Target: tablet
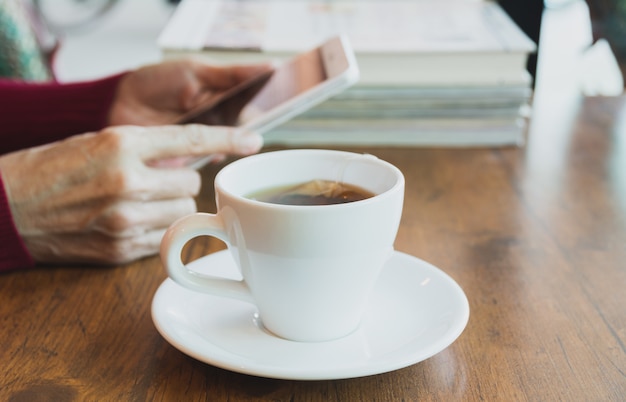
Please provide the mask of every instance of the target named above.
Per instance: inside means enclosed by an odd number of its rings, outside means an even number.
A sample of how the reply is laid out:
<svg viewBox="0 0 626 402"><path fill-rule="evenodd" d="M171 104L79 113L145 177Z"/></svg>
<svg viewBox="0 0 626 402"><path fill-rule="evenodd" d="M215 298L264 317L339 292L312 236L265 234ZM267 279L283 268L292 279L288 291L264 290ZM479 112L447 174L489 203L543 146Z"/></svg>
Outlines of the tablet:
<svg viewBox="0 0 626 402"><path fill-rule="evenodd" d="M299 54L277 66L273 71L262 73L234 87L209 103L183 116L179 123L197 123L239 126L254 130L262 134L331 97L338 94L358 81L359 72L354 53L346 36L337 36L327 40L319 46ZM211 155L193 160L189 165L198 169L211 160Z"/></svg>

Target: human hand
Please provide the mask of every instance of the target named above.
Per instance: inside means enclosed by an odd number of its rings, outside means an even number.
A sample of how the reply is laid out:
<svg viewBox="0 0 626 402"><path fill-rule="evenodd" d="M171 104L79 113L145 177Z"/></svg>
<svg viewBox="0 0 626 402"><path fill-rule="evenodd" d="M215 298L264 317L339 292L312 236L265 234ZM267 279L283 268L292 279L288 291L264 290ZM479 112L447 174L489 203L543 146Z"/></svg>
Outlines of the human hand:
<svg viewBox="0 0 626 402"><path fill-rule="evenodd" d="M153 161L173 160L181 156L197 156L214 153L246 155L258 151L263 141L258 134L237 129L196 125L149 127L125 126L107 128L98 133L78 135L65 140L0 156L0 168L15 224L34 260L43 263L75 263L119 264L157 253L164 230L177 218L195 212L196 208L193 197L198 194L201 181L197 171L183 167L168 167Z"/></svg>
<svg viewBox="0 0 626 402"><path fill-rule="evenodd" d="M117 92L112 104L109 119L110 125L138 125L147 126L165 124L170 124L192 109L203 103L215 95L223 92L237 84L260 73L271 69L271 65L231 66L220 67L208 65L196 59L189 59L173 60L140 68L127 74L120 82Z"/></svg>

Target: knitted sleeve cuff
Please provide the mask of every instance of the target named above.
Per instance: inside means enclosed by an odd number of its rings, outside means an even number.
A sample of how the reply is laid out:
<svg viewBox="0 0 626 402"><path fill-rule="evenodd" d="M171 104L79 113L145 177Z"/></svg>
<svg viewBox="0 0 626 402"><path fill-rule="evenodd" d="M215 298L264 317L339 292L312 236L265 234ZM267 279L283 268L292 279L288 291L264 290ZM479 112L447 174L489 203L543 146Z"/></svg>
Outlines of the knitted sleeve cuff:
<svg viewBox="0 0 626 402"><path fill-rule="evenodd" d="M0 80L0 120L2 127L0 146L0 154L56 141L73 135L100 130L106 126L110 108L120 80L125 75L122 73L99 80L75 83L30 83L15 81Z"/></svg>

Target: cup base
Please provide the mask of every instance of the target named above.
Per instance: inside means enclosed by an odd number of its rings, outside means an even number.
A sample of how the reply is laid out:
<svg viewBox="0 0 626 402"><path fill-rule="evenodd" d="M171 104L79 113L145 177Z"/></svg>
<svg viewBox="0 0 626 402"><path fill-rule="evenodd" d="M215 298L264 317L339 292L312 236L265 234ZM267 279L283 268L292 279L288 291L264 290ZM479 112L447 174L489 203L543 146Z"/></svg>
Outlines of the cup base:
<svg viewBox="0 0 626 402"><path fill-rule="evenodd" d="M286 337L278 334L274 332L265 326L261 316L257 310L253 315L252 320L253 324L261 331L265 333L270 336L278 338L286 341L304 343L319 343L330 342L338 340L349 336L355 332L359 329L361 325L361 321L359 321L355 328L352 329L348 332L342 335L321 339L295 339L290 337Z"/></svg>

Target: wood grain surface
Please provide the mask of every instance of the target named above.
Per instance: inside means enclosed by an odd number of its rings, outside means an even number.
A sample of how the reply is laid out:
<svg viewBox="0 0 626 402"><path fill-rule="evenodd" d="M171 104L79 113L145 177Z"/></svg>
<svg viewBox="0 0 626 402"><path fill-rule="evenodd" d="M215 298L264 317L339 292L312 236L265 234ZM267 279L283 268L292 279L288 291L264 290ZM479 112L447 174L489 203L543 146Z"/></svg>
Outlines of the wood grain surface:
<svg viewBox="0 0 626 402"><path fill-rule="evenodd" d="M356 379L325 381L297 381L268 379L229 372L192 359L166 342L155 329L150 316L151 299L166 275L157 256L124 266L108 268L50 267L0 274L0 401L430 401L623 401L626 397L626 98L588 98L575 107L570 119L556 122L557 131L535 127L526 146L519 148L479 149L438 149L348 148L353 151L369 152L398 166L407 178L405 207L395 249L420 257L450 274L464 290L470 302L470 320L464 332L450 347L423 362L392 372ZM221 164L203 169L204 185L199 201L200 210L214 212L212 181ZM184 252L188 261L225 247L217 240L197 239Z"/></svg>

